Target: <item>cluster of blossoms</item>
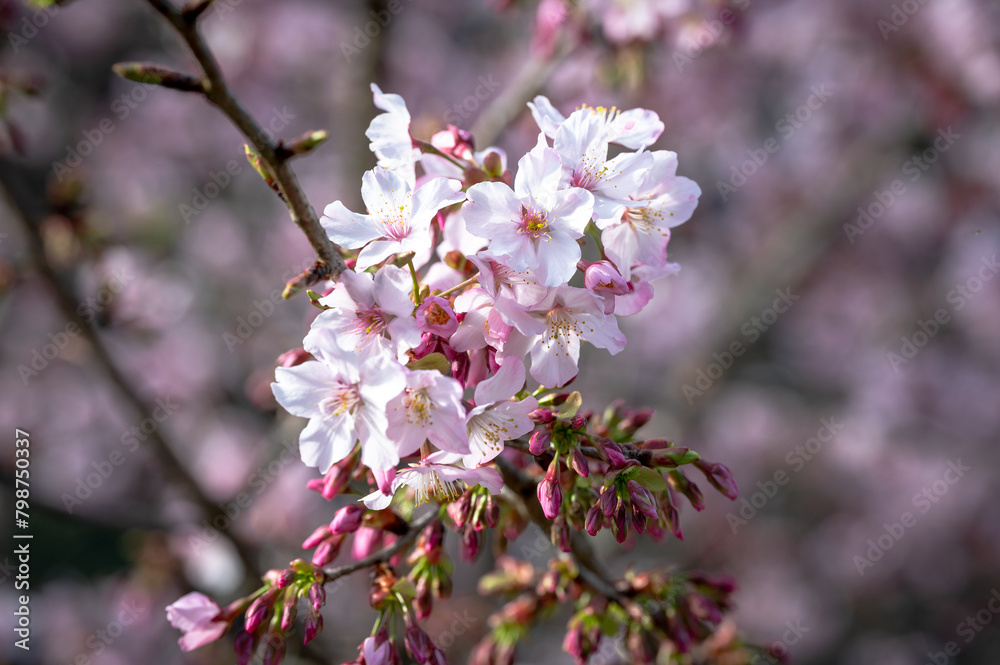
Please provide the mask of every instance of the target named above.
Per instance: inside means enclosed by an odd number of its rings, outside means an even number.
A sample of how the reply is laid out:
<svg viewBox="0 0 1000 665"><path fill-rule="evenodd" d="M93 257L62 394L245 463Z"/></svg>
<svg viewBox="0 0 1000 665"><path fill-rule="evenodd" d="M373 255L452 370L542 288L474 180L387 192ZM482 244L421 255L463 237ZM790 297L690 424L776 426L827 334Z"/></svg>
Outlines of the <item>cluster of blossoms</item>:
<svg viewBox="0 0 1000 665"><path fill-rule="evenodd" d="M416 623L451 593L451 563L441 548L447 527L459 535L463 557L476 557L487 531L499 527L498 550L526 529L529 510L499 496L509 478L529 480L528 499L549 523L553 543L570 553L573 531L595 534L607 527L621 544L631 532L681 537L677 506L682 495L698 510L703 507L699 490L680 467L694 464L718 490L735 499L736 487L729 471L663 439L636 440L636 432L652 414L615 404L602 414L581 411L582 395L561 390L575 378L583 341L617 355L627 344L616 317L639 313L652 297L651 282L679 270L666 259L671 228L690 218L701 192L695 182L677 175L676 153L649 149L665 128L655 112L584 107L565 116L541 95L528 105L540 131L536 145L519 160L513 177L499 148L476 152L470 134L452 126L424 142L410 136L410 115L402 98L371 86L379 109L367 132L379 164L361 179L365 213L352 212L338 200L326 207L321 222L331 241L349 251L348 270L323 293L308 292L319 312L300 348L283 356L272 387L277 401L291 414L309 419L299 438L302 461L322 474L308 485L329 500L341 494L361 496L303 542L313 559L271 574L258 594L224 610L185 598L170 608L186 649L217 639L240 611L248 617L236 647L242 663L263 643L267 664L281 659L292 598L311 597L306 642L322 629L317 588L330 579L323 571L349 539L357 561L415 539L413 513L424 502L439 506L425 517L404 578L395 576L401 553L378 558L370 599L379 616L373 634L361 646L357 663L398 663L397 639L387 628L403 618L406 651L419 663L444 663L444 655ZM680 654L708 638L720 622L726 594L686 596L673 581L629 587L629 602L601 600L565 562L548 580L544 598L571 597L582 606L570 627L566 648L582 662L600 639L591 629L636 614L636 645L665 644ZM477 662L511 662L521 627L543 603L535 597L532 610L513 623L504 618L481 646ZM650 646L639 661L651 663L658 650ZM193 603L202 612L195 617L183 608Z"/></svg>

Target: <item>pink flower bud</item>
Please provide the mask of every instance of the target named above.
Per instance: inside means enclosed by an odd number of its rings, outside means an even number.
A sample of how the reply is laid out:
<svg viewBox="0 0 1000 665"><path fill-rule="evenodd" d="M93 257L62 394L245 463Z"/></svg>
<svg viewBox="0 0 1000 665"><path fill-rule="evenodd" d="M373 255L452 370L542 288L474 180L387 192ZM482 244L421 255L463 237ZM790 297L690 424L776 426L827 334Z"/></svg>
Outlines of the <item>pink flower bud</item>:
<svg viewBox="0 0 1000 665"><path fill-rule="evenodd" d="M405 633L404 642L407 650L420 665L425 665L428 661L434 646L427 634L416 624L412 624L406 629Z"/></svg>
<svg viewBox="0 0 1000 665"><path fill-rule="evenodd" d="M362 520L366 512L366 507L362 504L353 503L343 507L337 511L334 518L329 525L330 532L334 534L340 534L353 533L361 526Z"/></svg>
<svg viewBox="0 0 1000 665"><path fill-rule="evenodd" d="M254 632L272 615L275 590L271 589L266 592L251 603L246 612L245 617L245 630L250 633Z"/></svg>
<svg viewBox="0 0 1000 665"><path fill-rule="evenodd" d="M629 498L635 509L643 513L651 519L658 519L655 499L650 491L633 480L628 480L627 486L629 493Z"/></svg>
<svg viewBox="0 0 1000 665"><path fill-rule="evenodd" d="M571 419L570 423L573 430L580 432L584 432L587 427L588 419L580 415L576 415Z"/></svg>
<svg viewBox="0 0 1000 665"><path fill-rule="evenodd" d="M237 657L237 661L238 665L247 665L251 660L256 649L257 639L253 633L247 632L241 632L235 639L234 649Z"/></svg>
<svg viewBox="0 0 1000 665"><path fill-rule="evenodd" d="M602 450L611 468L615 469L624 467L628 461L619 445L611 440L606 440L598 444L599 450Z"/></svg>
<svg viewBox="0 0 1000 665"><path fill-rule="evenodd" d="M550 423L556 419L555 413L549 409L540 408L531 412L529 416L535 423L542 424Z"/></svg>
<svg viewBox="0 0 1000 665"><path fill-rule="evenodd" d="M540 455L549 445L551 441L551 435L547 429L540 429L533 432L529 440L529 451L534 455Z"/></svg>
<svg viewBox="0 0 1000 665"><path fill-rule="evenodd" d="M294 580L295 576L294 571L287 569L282 571L277 578L276 585L279 589L283 589L287 587Z"/></svg>
<svg viewBox="0 0 1000 665"><path fill-rule="evenodd" d="M589 465L588 461L579 448L574 448L570 455L570 466L576 473L582 477L589 477Z"/></svg>
<svg viewBox="0 0 1000 665"><path fill-rule="evenodd" d="M415 317L419 328L422 332L435 334L448 339L458 329L458 321L450 303L447 299L437 296L428 296L415 311Z"/></svg>
<svg viewBox="0 0 1000 665"><path fill-rule="evenodd" d="M428 665L448 665L448 662L445 653L439 648L434 646L428 660Z"/></svg>
<svg viewBox="0 0 1000 665"><path fill-rule="evenodd" d="M277 360L278 366L286 368L297 366L313 358L312 354L301 348L292 349L280 355Z"/></svg>
<svg viewBox="0 0 1000 665"><path fill-rule="evenodd" d="M318 583L316 583L309 587L308 595L312 608L317 612L325 605L326 599L326 594L324 586Z"/></svg>
<svg viewBox="0 0 1000 665"><path fill-rule="evenodd" d="M700 511L704 509L703 496L697 485L689 480L681 471L672 471L669 476L669 484L674 489L682 493L691 503L695 510Z"/></svg>
<svg viewBox="0 0 1000 665"><path fill-rule="evenodd" d="M630 281L624 279L612 263L608 261L597 261L587 267L584 274L584 286L595 295L603 299L605 314L610 314L614 312L615 302L615 296L625 295L631 293L634 287Z"/></svg>
<svg viewBox="0 0 1000 665"><path fill-rule="evenodd" d="M331 536L320 543L316 549L311 560L313 565L322 567L333 561L339 554L341 546L345 538L345 534L339 534Z"/></svg>
<svg viewBox="0 0 1000 665"><path fill-rule="evenodd" d="M317 637L323 630L323 616L317 612L309 612L305 621L304 638L303 644L307 644Z"/></svg>
<svg viewBox="0 0 1000 665"><path fill-rule="evenodd" d="M480 542L480 533L470 526L468 526L462 531L461 548L462 557L470 561L476 558L479 550Z"/></svg>
<svg viewBox="0 0 1000 665"><path fill-rule="evenodd" d="M331 535L329 527L325 525L317 528L302 544L302 549L311 549L315 547Z"/></svg>
<svg viewBox="0 0 1000 665"><path fill-rule="evenodd" d="M694 465L702 471L712 486L725 496L731 500L735 500L738 496L738 489L736 481L731 471L724 465L717 463L708 463L703 460L696 461Z"/></svg>
<svg viewBox="0 0 1000 665"><path fill-rule="evenodd" d="M538 483L537 492L538 499L541 505L546 518L553 519L559 514L562 500L562 491L558 479L558 461L554 460L549 466L545 476L542 481Z"/></svg>
<svg viewBox="0 0 1000 665"><path fill-rule="evenodd" d="M286 644L285 639L280 635L276 634L274 635L269 635L263 651L263 665L278 665L283 660L285 653L285 648Z"/></svg>
<svg viewBox="0 0 1000 665"><path fill-rule="evenodd" d="M448 514L458 528L463 527L470 517L471 509L471 497L468 491L457 500L448 504L446 508Z"/></svg>
<svg viewBox="0 0 1000 665"><path fill-rule="evenodd" d="M282 606L282 611L280 623L281 629L287 632L292 628L297 614L297 604L298 596L293 593L287 593Z"/></svg>
<svg viewBox="0 0 1000 665"><path fill-rule="evenodd" d="M601 530L603 523L603 514L600 509L599 505L595 504L588 511L586 517L586 529L589 535L594 536Z"/></svg>
<svg viewBox="0 0 1000 665"><path fill-rule="evenodd" d="M665 506L662 506L664 513L664 521L668 530L679 540L683 540L683 535L678 511L674 506L669 504Z"/></svg>
<svg viewBox="0 0 1000 665"><path fill-rule="evenodd" d="M356 531L353 542L352 555L355 560L360 560L369 556L379 549L381 545L383 537L383 533L381 529L362 526Z"/></svg>

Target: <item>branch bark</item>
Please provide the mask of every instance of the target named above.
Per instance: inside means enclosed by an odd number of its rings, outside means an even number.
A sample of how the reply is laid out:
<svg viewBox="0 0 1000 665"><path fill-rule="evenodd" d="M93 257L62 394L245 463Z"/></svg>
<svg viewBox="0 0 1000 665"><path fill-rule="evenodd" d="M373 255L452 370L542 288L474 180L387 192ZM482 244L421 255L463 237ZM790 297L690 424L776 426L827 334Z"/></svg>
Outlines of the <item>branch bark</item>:
<svg viewBox="0 0 1000 665"><path fill-rule="evenodd" d="M208 3L195 4L191 10L180 10L165 0L147 0L150 6L167 20L183 40L203 71L202 92L207 100L225 114L250 143L271 170L280 194L289 209L292 219L304 233L326 270L328 279L337 279L346 267L339 250L329 239L288 162L291 155L283 149L283 143L272 141L255 120L243 107L228 88L217 62L197 28L197 20Z"/></svg>

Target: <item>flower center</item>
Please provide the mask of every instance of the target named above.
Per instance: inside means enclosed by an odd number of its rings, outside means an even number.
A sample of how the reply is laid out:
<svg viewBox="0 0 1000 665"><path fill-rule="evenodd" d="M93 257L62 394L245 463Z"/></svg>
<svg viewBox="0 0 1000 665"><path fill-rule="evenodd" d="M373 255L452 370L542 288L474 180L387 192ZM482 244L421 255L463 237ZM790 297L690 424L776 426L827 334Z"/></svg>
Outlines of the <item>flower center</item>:
<svg viewBox="0 0 1000 665"><path fill-rule="evenodd" d="M360 307L356 312L356 317L354 321L353 331L358 334L364 337L376 336L385 336L388 324L388 318L382 310L376 306L371 308Z"/></svg>
<svg viewBox="0 0 1000 665"><path fill-rule="evenodd" d="M458 481L451 481L442 479L435 471L431 470L425 474L421 474L421 481L416 489L416 499L417 505L429 502L431 498L436 498L442 502L450 502L458 499L464 492Z"/></svg>
<svg viewBox="0 0 1000 665"><path fill-rule="evenodd" d="M429 397L425 388L415 390L408 390L404 399L404 405L406 412L407 422L411 424L423 427L429 427L433 426L433 414L437 407Z"/></svg>
<svg viewBox="0 0 1000 665"><path fill-rule="evenodd" d="M633 226L636 230L648 235L659 234L663 236L669 236L669 229L663 226L665 218L662 211L648 207L628 207L623 216L623 221ZM672 212L668 215L673 216Z"/></svg>
<svg viewBox="0 0 1000 665"><path fill-rule="evenodd" d="M336 417L341 417L345 415L353 416L362 404L361 396L356 386L352 384L344 384L340 383L332 387L331 391L319 402L319 407L325 418Z"/></svg>
<svg viewBox="0 0 1000 665"><path fill-rule="evenodd" d="M528 233L533 239L537 239L543 236L548 237L548 222L546 212L533 209L529 209L522 205L521 210L521 218L518 233Z"/></svg>

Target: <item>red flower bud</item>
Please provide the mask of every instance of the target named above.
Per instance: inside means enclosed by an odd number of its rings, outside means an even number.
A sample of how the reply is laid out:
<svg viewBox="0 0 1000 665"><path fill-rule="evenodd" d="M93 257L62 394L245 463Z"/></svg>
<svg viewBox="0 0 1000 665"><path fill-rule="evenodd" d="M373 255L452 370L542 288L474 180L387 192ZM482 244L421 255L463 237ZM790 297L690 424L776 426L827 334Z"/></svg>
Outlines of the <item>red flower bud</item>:
<svg viewBox="0 0 1000 665"><path fill-rule="evenodd" d="M559 513L562 501L562 493L558 478L558 461L554 460L549 466L544 478L537 486L537 496L547 519L554 519Z"/></svg>

